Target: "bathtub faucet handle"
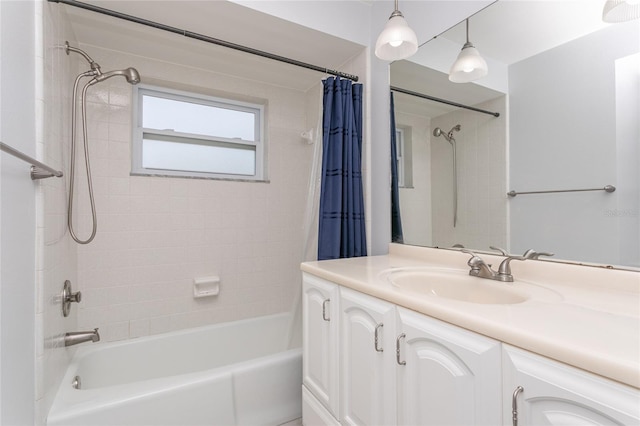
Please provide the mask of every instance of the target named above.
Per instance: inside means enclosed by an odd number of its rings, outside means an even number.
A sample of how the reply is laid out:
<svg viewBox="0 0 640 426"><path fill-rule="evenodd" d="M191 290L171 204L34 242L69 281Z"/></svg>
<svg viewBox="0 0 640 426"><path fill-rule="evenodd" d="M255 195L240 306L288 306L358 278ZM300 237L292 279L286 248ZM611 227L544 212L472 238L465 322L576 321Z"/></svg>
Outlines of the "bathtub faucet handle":
<svg viewBox="0 0 640 426"><path fill-rule="evenodd" d="M79 291L74 293L72 292L71 283L69 280L66 280L64 284L62 296L62 302L63 316L66 317L69 315L72 301L73 302L77 303L81 302L81 292Z"/></svg>

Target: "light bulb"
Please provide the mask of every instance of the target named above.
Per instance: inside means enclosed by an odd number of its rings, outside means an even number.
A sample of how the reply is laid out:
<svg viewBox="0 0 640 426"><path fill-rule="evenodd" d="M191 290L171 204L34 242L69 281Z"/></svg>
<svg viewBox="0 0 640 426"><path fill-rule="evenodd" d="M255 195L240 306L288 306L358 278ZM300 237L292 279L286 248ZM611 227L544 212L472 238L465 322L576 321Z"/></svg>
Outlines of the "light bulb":
<svg viewBox="0 0 640 426"><path fill-rule="evenodd" d="M375 55L379 58L385 60L392 61L404 59L412 55L417 51L418 45L417 38L415 34L408 25L400 12L396 10L391 16L386 24L384 29L379 36L376 42L375 51Z"/></svg>

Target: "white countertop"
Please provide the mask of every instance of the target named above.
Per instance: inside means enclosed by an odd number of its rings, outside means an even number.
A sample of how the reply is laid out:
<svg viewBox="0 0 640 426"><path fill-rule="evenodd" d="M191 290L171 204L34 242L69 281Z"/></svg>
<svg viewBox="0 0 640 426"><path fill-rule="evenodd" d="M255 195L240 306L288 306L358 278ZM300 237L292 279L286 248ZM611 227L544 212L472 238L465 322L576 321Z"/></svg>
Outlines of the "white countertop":
<svg viewBox="0 0 640 426"><path fill-rule="evenodd" d="M504 342L640 389L640 272L626 271L539 261L512 262L512 273L516 280L525 280L543 287L541 298L534 294L525 302L512 304L487 304L471 303L437 296L421 295L397 288L388 281L385 274L390 268L426 267L459 269L461 273L470 270L466 264L469 255L454 251L391 244L389 255L303 263L301 267L303 271L339 284ZM481 254L487 262L496 265L503 258ZM510 284L476 278L472 278L506 286ZM547 292L558 297L544 297Z"/></svg>

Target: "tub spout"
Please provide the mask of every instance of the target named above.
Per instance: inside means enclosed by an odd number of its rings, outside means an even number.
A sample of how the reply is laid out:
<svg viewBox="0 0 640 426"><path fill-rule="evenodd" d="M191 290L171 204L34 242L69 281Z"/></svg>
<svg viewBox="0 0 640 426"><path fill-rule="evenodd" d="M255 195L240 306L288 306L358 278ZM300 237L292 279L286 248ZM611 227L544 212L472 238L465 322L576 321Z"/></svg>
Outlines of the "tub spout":
<svg viewBox="0 0 640 426"><path fill-rule="evenodd" d="M66 333L64 338L65 346L70 346L89 341L94 342L100 341L100 336L98 332L98 328L96 328L92 331L72 332Z"/></svg>

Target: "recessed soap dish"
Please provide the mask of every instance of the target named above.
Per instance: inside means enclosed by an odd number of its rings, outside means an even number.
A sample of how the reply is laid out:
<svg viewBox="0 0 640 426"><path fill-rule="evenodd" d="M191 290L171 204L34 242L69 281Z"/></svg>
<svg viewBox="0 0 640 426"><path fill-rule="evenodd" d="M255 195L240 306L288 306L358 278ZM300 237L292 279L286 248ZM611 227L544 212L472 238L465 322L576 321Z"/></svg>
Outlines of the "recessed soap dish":
<svg viewBox="0 0 640 426"><path fill-rule="evenodd" d="M219 295L220 283L221 281L219 276L208 276L206 277L198 277L193 280L194 284L193 288L194 298L212 297Z"/></svg>

